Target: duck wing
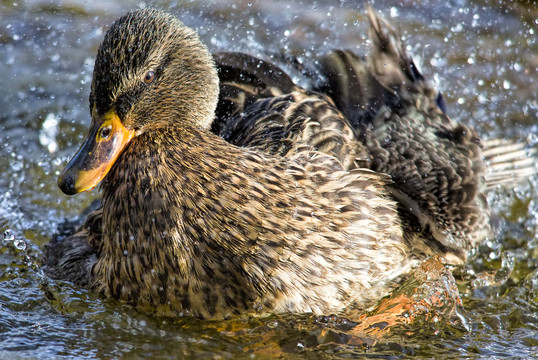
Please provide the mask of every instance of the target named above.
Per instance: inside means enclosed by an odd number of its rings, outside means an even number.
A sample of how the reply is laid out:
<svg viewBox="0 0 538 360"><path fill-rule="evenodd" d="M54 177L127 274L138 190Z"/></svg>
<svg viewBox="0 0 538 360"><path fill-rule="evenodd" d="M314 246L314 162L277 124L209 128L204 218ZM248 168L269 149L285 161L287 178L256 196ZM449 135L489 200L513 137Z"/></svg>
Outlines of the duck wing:
<svg viewBox="0 0 538 360"><path fill-rule="evenodd" d="M221 91L215 120L212 127L212 131L236 146L251 147L274 155L290 156L300 151L319 151L335 157L346 170L359 167L367 168L369 157L364 146L356 141L356 133L343 114L329 97L320 93L308 91L295 85L289 76L281 69L275 65L246 54L234 53L219 53L214 55L219 73Z"/></svg>
<svg viewBox="0 0 538 360"><path fill-rule="evenodd" d="M464 124L455 123L445 113L445 105L441 94L428 83L405 52L401 41L392 27L369 8L368 13L370 24L369 36L372 44L372 52L364 59L348 51L335 51L321 58L317 69L319 81L312 88L331 97L346 117L357 134L357 138L366 148L371 157L369 169L391 175L393 183L389 185L392 195L399 201L403 218L419 220L423 236L427 236L438 242L438 246L454 253L459 258L465 258L464 253L487 236L490 232L488 206L483 192L485 188L485 166L482 155L480 139L474 130Z"/></svg>
<svg viewBox="0 0 538 360"><path fill-rule="evenodd" d="M446 256L449 261L458 262L465 258L466 251L485 238L490 232L488 206L483 192L485 171L480 140L474 130L465 125L453 122L445 113L445 106L442 96L427 82L404 50L402 43L390 25L369 9L368 16L371 24L369 32L373 51L364 59L350 51L340 50L319 57L315 67L301 69L305 75L311 77L312 88L307 90L297 87L283 70L272 64L245 54L223 53L214 55L221 82L221 94L213 131L235 145L254 147L270 153L288 156L300 149L316 150L332 155L341 162L344 169L364 168L391 175L390 192L399 201L402 220L407 224L407 234L426 252L454 254L453 260ZM293 66L299 62L288 59Z"/></svg>

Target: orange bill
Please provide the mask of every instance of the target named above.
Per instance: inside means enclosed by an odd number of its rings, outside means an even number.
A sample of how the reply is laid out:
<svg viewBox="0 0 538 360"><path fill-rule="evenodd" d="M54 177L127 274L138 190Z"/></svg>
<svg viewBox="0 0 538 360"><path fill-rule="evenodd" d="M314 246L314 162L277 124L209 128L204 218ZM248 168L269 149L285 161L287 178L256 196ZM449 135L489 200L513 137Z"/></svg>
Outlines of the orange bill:
<svg viewBox="0 0 538 360"><path fill-rule="evenodd" d="M134 136L134 130L129 130L125 128L114 110L110 110L101 118L94 116L92 122L89 132L82 145L63 171L58 178L58 185L63 192L68 195L73 195L77 193L93 189L106 175L124 149Z"/></svg>

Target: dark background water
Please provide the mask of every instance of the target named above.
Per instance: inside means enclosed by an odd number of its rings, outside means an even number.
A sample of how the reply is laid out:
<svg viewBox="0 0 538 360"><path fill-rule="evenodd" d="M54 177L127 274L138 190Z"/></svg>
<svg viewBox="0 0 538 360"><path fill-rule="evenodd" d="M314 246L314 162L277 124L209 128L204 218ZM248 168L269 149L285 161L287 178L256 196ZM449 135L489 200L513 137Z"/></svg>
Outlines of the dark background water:
<svg viewBox="0 0 538 360"><path fill-rule="evenodd" d="M181 358L271 358L280 354L286 358L395 357L405 356L454 358L529 357L538 355L538 201L536 177L511 189L496 189L488 195L494 212L495 236L478 249L476 257L466 266L455 271L467 313L470 332L442 325L398 332L372 349L321 341L317 324L308 316L283 316L222 322L155 318L96 296L92 293L70 285L42 278L33 264L40 261L41 249L64 217L73 218L97 196L97 192L67 198L56 187L56 176L79 145L89 123L88 98L93 61L98 45L111 22L126 11L145 4L141 1L0 1L0 157L0 230L11 229L16 239L25 241L24 252L6 240L0 248L0 358L156 358L170 356ZM538 136L538 43L538 7L536 1L386 1L373 2L404 36L407 48L424 72L444 92L451 118L474 125L484 138L505 137L536 144ZM282 51L308 57L337 47L367 52L363 1L224 1L214 4L210 1L152 1L144 5L165 9L179 16L186 24L197 29L211 50L245 51L259 55Z"/></svg>

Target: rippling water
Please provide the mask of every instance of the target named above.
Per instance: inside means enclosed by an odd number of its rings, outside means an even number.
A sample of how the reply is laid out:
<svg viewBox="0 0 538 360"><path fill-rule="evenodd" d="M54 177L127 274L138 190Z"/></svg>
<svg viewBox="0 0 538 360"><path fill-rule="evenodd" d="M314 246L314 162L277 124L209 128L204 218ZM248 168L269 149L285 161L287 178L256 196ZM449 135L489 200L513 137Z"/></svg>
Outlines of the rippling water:
<svg viewBox="0 0 538 360"><path fill-rule="evenodd" d="M56 175L76 149L89 122L87 97L95 53L105 28L123 12L144 4L138 1L0 1L0 64L4 81L0 87L0 231L11 229L0 249L0 358L115 358L123 356L154 358L167 356L209 358L273 357L279 355L290 358L389 357L419 356L448 358L506 356L529 357L538 355L538 199L536 178L513 189L493 191L489 196L495 216L496 236L478 249L476 257L466 266L455 271L470 325L470 332L445 326L401 331L371 349L323 340L315 319L308 316L287 316L219 322L155 318L98 297L83 289L44 278L36 267L43 247L60 222L79 213L98 194L90 193L67 198L56 187ZM435 80L447 100L450 117L473 124L485 138L508 137L536 144L538 136L538 43L538 8L535 1L507 2L500 6L494 1L435 1L415 2L378 1L373 4L403 33L408 48L427 76ZM209 1L156 1L145 4L169 10L197 30L212 50L238 50L258 54L283 51L306 57L338 47L365 51L366 22L361 1L225 1L216 5Z"/></svg>

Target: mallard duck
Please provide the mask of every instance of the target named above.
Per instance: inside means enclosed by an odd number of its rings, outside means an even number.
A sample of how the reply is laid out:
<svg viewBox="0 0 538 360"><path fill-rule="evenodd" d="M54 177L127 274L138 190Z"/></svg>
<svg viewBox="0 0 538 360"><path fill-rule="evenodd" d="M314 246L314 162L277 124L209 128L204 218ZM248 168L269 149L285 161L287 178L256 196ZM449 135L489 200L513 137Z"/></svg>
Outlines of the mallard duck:
<svg viewBox="0 0 538 360"><path fill-rule="evenodd" d="M312 79L322 79L307 90L295 85L280 67L245 54L227 53L211 55L196 33L171 15L154 9L141 9L122 16L108 30L97 54L90 94L91 125L85 141L57 180L62 192L71 195L102 185L101 206L90 214L82 226L52 240L45 250L44 269L51 277L70 281L141 308L169 316L192 315L203 318L223 318L243 313L311 312L317 314L341 313L350 307L368 307L387 294L412 267L428 256L438 253L451 263L465 260L466 252L489 233L487 205L482 191L484 172L479 140L473 129L453 122L445 115L442 97L428 85L404 51L392 28L369 9L373 51L365 60L347 51L337 51L319 59L319 66L301 70Z"/></svg>

